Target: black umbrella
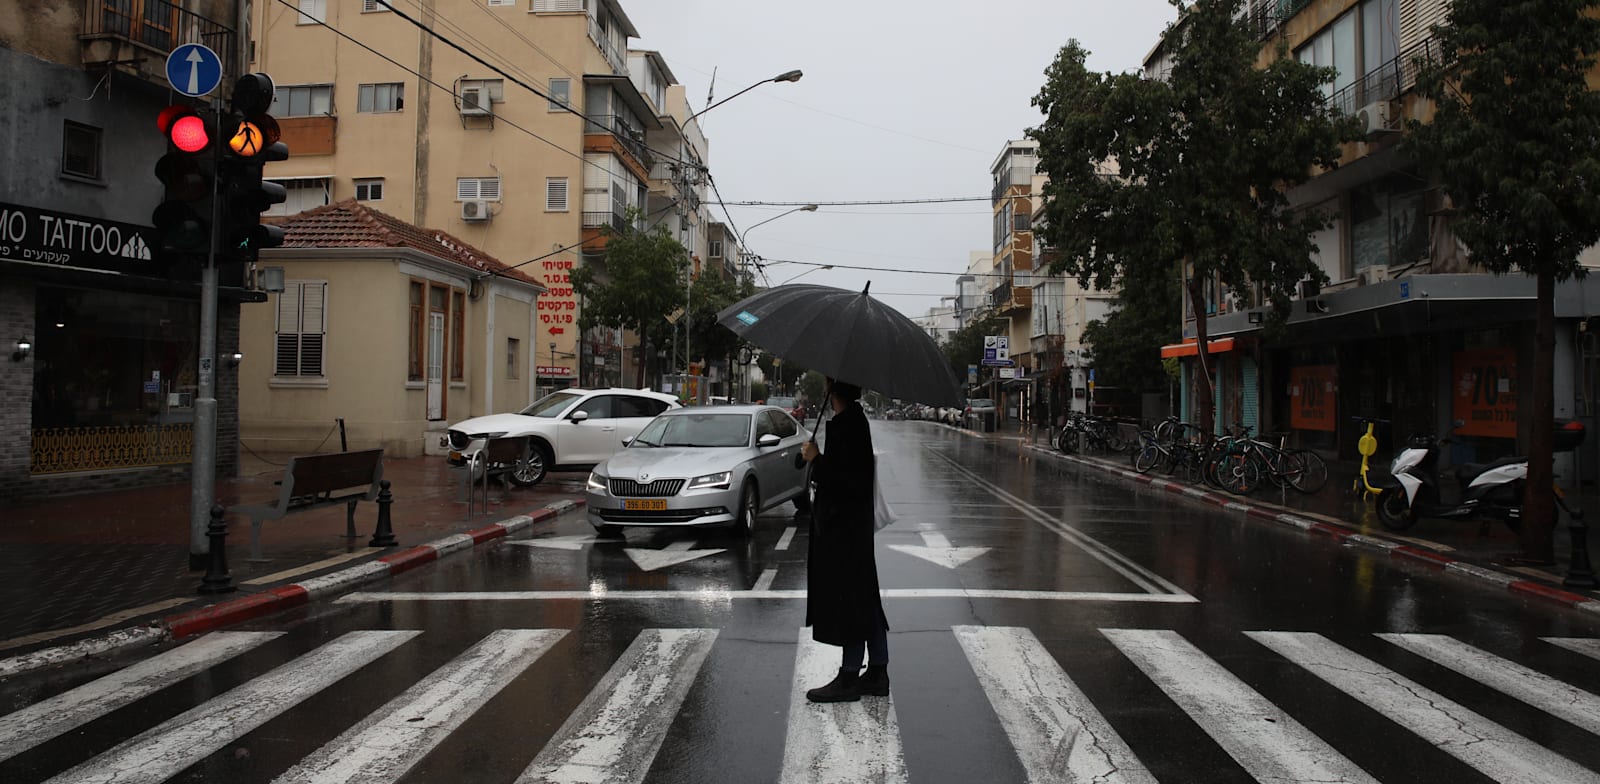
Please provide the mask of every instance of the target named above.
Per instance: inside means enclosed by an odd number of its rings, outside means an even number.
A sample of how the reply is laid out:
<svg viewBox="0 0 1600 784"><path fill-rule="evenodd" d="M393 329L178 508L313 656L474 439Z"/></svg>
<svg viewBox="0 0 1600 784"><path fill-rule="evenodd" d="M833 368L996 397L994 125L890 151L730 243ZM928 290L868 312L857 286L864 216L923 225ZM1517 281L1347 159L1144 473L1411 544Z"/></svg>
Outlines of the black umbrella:
<svg viewBox="0 0 1600 784"><path fill-rule="evenodd" d="M797 284L780 286L753 295L719 312L717 321L742 338L785 360L893 398L955 408L964 404L959 383L944 353L926 332L901 313L869 296L866 289L857 292L820 285Z"/></svg>

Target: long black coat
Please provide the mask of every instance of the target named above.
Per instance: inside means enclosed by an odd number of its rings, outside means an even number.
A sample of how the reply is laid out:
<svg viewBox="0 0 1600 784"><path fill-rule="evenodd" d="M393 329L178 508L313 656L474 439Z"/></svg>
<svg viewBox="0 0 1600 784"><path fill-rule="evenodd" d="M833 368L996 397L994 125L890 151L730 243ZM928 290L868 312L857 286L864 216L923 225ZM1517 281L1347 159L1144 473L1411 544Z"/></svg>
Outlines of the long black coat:
<svg viewBox="0 0 1600 784"><path fill-rule="evenodd" d="M880 597L874 552L874 455L867 417L858 403L852 403L826 423L825 452L813 460L811 477L817 488L812 508L808 552L806 625L812 626L815 641L840 646L867 640L875 621L888 628Z"/></svg>

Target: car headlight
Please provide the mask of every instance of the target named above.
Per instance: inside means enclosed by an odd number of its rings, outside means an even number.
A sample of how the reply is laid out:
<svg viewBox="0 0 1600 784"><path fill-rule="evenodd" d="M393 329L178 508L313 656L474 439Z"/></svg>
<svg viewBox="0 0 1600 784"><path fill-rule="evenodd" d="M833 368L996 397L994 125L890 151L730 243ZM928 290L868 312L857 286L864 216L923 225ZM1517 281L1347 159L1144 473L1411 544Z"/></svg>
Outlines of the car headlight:
<svg viewBox="0 0 1600 784"><path fill-rule="evenodd" d="M731 473L726 471L697 477L691 480L688 486L689 489L726 489L730 487L731 479Z"/></svg>
<svg viewBox="0 0 1600 784"><path fill-rule="evenodd" d="M605 491L608 490L607 478L602 476L595 472L591 472L588 477L587 484L587 488L591 490Z"/></svg>

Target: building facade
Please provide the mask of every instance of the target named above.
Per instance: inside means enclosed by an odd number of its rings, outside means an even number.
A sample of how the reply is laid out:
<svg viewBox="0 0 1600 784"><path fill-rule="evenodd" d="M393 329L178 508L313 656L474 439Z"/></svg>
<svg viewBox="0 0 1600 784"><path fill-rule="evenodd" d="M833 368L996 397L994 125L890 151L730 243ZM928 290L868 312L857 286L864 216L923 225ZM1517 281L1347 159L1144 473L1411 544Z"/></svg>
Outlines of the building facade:
<svg viewBox="0 0 1600 784"><path fill-rule="evenodd" d="M0 302L0 387L8 401L0 415L0 503L109 488L180 481L188 477L193 445L194 404L201 370L197 260L165 253L151 225L151 213L164 197L154 171L157 160L168 150L155 119L170 102L186 102L166 83L165 60L173 48L193 42L215 50L223 64L222 94L239 72L242 43L233 0L202 0L184 3L144 0L49 4L0 0L0 126L11 141L0 152ZM218 474L231 475L238 469L236 371L221 362L213 374L218 410ZM217 324L218 353L226 357L237 344L239 313L261 297L244 289L242 268L224 268Z"/></svg>

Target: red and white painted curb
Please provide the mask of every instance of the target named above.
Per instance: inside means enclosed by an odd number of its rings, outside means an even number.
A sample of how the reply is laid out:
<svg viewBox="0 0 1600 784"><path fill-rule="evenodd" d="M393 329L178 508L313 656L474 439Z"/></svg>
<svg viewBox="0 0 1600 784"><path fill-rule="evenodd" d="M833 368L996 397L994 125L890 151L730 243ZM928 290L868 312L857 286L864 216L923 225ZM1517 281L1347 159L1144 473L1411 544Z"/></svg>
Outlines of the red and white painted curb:
<svg viewBox="0 0 1600 784"><path fill-rule="evenodd" d="M586 505L582 499L559 501L528 514L512 517L497 523L404 549L328 574L242 596L163 618L147 626L129 628L70 644L0 660L0 679L41 668L133 647L185 638L296 607L372 582L394 576L439 559L442 555L508 536Z"/></svg>
<svg viewBox="0 0 1600 784"><path fill-rule="evenodd" d="M1341 542L1386 553L1392 558L1414 562L1448 573L1493 584L1515 593L1557 603L1577 610L1600 615L1600 600L1587 596L1461 560L1428 548L1362 533L1332 519L1288 512L1276 507L1257 504L1179 482L1170 481L1035 445L1027 444L1026 448L1078 464L1092 467L1143 484L1254 518L1285 525L1308 534L1326 536Z"/></svg>

